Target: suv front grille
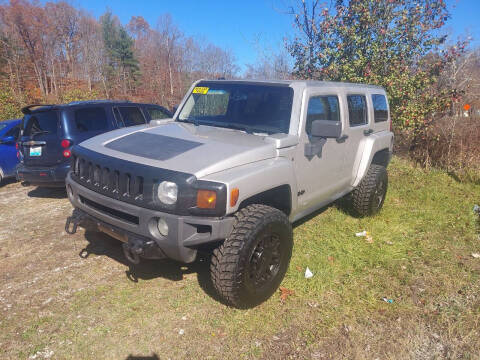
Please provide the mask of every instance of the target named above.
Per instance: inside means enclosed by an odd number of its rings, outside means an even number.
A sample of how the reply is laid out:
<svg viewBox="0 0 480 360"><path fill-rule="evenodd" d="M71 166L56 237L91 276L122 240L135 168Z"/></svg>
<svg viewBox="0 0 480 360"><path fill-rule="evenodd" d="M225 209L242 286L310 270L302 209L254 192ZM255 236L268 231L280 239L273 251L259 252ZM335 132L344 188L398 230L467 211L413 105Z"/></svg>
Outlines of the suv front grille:
<svg viewBox="0 0 480 360"><path fill-rule="evenodd" d="M79 156L73 155L72 161L73 169L73 173L77 181L86 185L90 188L96 188L102 192L111 193L126 199L132 199L141 202L144 198L144 178L141 176L135 176L129 173L119 171L88 160Z"/></svg>
<svg viewBox="0 0 480 360"><path fill-rule="evenodd" d="M75 145L72 150L70 178L82 186L102 195L141 207L159 211L181 215L224 216L226 207L226 185L210 181L197 180L194 175L186 173L144 164L96 152L79 145ZM176 203L170 205L161 203L156 195L158 186L162 181L168 181L176 183L178 187L178 198ZM213 209L196 209L197 189L213 190L217 192L217 207Z"/></svg>

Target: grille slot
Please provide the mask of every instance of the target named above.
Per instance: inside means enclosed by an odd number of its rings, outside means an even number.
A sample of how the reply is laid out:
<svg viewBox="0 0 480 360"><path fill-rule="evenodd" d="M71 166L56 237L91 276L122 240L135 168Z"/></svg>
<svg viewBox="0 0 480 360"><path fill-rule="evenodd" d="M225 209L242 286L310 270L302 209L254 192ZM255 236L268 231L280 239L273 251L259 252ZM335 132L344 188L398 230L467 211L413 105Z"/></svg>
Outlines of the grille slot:
<svg viewBox="0 0 480 360"><path fill-rule="evenodd" d="M75 154L72 160L73 166L73 173L76 177L77 181L91 187L99 187L105 192L114 194L118 198L134 199L136 201L143 201L144 197L144 178L141 176L135 176L129 173L122 173L121 171L109 168L87 160L76 155Z"/></svg>
<svg viewBox="0 0 480 360"><path fill-rule="evenodd" d="M96 210L118 219L137 225L139 224L139 217L120 211L103 205L91 200L84 197L80 195L80 199L83 204Z"/></svg>

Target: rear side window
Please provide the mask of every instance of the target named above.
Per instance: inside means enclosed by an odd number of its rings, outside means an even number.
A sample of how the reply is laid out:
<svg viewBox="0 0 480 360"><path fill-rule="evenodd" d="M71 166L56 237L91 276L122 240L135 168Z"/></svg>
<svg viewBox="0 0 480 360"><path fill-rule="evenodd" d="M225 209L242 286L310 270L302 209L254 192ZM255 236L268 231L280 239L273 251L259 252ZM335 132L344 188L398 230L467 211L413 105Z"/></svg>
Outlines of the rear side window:
<svg viewBox="0 0 480 360"><path fill-rule="evenodd" d="M138 107L128 106L130 107L120 107L118 108L123 120L124 125L128 127L129 126L142 125L146 123L145 119L143 115Z"/></svg>
<svg viewBox="0 0 480 360"><path fill-rule="evenodd" d="M41 133L48 134L57 134L58 130L58 117L56 111L46 111L42 112L35 112L31 114L25 116L23 121L24 127L24 135L28 136Z"/></svg>
<svg viewBox="0 0 480 360"><path fill-rule="evenodd" d="M384 95L374 94L372 96L372 101L374 109L374 120L376 123L379 122L383 122L388 120L388 108L386 98Z"/></svg>
<svg viewBox="0 0 480 360"><path fill-rule="evenodd" d="M83 132L98 131L108 130L108 124L105 109L100 107L98 108L89 108L79 109L75 111L75 121L76 127L79 132Z"/></svg>
<svg viewBox="0 0 480 360"><path fill-rule="evenodd" d="M314 96L309 99L307 114L306 129L307 134L310 134L312 122L316 120L324 120L337 122L340 121L340 114L338 97L334 95L329 95L327 96Z"/></svg>
<svg viewBox="0 0 480 360"><path fill-rule="evenodd" d="M168 113L164 112L161 108L152 107L148 107L147 110L152 120L159 119L163 119L171 117Z"/></svg>
<svg viewBox="0 0 480 360"><path fill-rule="evenodd" d="M348 95L347 98L349 114L349 120L350 126L358 126L363 125L367 123L367 112L366 97L363 95Z"/></svg>

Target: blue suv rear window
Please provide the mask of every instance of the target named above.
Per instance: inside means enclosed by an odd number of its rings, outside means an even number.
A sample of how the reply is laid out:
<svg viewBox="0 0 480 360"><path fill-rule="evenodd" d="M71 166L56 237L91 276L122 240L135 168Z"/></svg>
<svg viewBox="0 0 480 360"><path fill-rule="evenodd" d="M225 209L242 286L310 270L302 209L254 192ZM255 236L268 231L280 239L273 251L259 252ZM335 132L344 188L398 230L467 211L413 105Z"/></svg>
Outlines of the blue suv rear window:
<svg viewBox="0 0 480 360"><path fill-rule="evenodd" d="M51 134L57 134L58 130L58 119L56 111L44 111L42 112L34 112L25 116L23 120L24 128L24 135L28 136L40 133Z"/></svg>
<svg viewBox="0 0 480 360"><path fill-rule="evenodd" d="M79 132L102 131L108 129L108 124L106 114L104 108L99 107L97 108L89 108L79 109L75 111L75 121L76 127Z"/></svg>

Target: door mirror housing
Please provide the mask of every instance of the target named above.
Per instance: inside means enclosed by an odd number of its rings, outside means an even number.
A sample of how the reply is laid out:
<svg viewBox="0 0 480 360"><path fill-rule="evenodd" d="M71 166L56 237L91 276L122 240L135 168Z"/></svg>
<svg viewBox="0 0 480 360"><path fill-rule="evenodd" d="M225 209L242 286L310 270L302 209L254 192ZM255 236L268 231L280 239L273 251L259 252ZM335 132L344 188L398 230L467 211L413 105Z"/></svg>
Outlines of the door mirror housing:
<svg viewBox="0 0 480 360"><path fill-rule="evenodd" d="M342 131L342 125L340 121L316 120L312 122L311 129L311 136L315 137L326 138L336 138L336 139L340 138Z"/></svg>
<svg viewBox="0 0 480 360"><path fill-rule="evenodd" d="M15 143L16 140L14 136L7 136L9 137L4 137L4 138L0 140L0 144L11 144Z"/></svg>

